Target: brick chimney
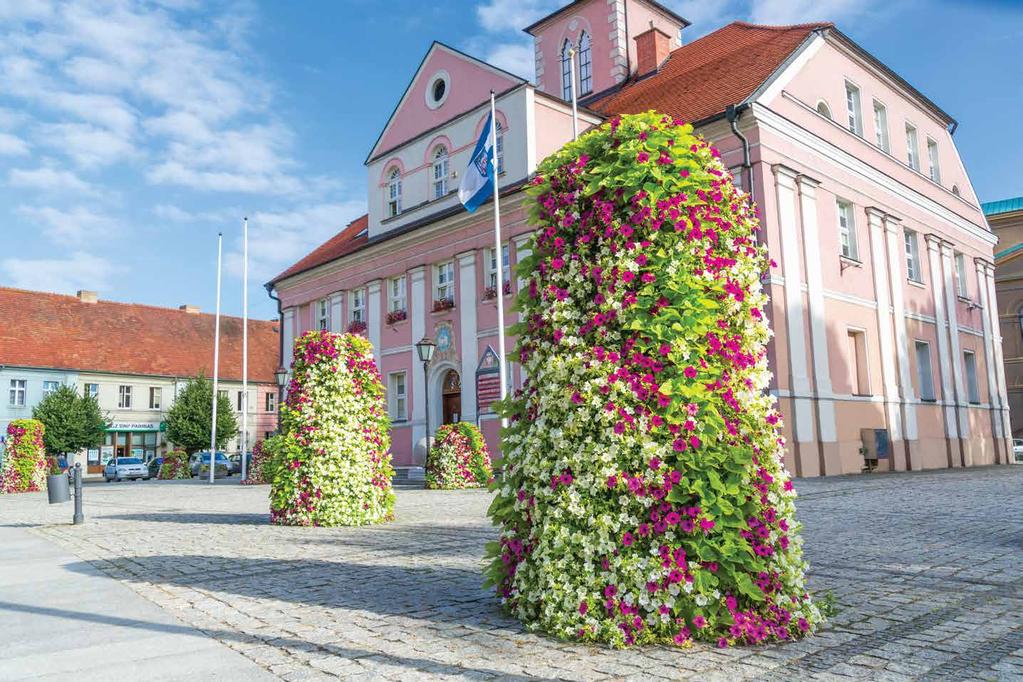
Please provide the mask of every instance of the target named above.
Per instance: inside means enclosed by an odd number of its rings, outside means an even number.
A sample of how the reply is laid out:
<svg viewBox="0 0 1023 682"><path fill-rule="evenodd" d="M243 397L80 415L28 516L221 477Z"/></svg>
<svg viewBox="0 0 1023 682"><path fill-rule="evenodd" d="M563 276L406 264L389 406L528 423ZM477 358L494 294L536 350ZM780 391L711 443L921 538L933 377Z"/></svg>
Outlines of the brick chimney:
<svg viewBox="0 0 1023 682"><path fill-rule="evenodd" d="M668 34L653 26L652 21L650 28L635 37L637 52L637 65L636 76L641 77L656 71L669 55L671 51L671 38Z"/></svg>
<svg viewBox="0 0 1023 682"><path fill-rule="evenodd" d="M84 290L77 290L77 297L81 302L95 304L98 300L98 296L96 291Z"/></svg>
<svg viewBox="0 0 1023 682"><path fill-rule="evenodd" d="M200 309L198 306L186 304L179 306L179 310L183 311L190 314L196 314L200 313Z"/></svg>

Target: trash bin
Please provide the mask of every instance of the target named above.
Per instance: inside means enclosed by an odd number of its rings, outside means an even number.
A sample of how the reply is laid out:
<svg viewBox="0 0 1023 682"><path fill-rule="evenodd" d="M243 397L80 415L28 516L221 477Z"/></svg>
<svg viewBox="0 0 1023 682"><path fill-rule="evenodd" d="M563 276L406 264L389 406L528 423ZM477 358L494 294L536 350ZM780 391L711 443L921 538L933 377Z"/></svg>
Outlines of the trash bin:
<svg viewBox="0 0 1023 682"><path fill-rule="evenodd" d="M70 501L69 476L65 473L61 473L54 475L47 475L47 484L48 500L50 504L64 503Z"/></svg>

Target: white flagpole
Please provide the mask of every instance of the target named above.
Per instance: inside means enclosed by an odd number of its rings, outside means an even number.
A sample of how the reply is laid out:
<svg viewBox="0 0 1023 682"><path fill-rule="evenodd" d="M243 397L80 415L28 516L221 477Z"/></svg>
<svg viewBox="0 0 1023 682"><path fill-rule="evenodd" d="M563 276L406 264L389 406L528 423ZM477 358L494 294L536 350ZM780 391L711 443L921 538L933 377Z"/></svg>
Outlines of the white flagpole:
<svg viewBox="0 0 1023 682"><path fill-rule="evenodd" d="M492 173L493 183L494 222L497 271L497 298L498 328L500 396L503 401L507 395L507 362L505 354L505 324L503 298L504 292L503 253L500 220L499 187L497 153L497 139L496 130L497 126L495 93L491 89L491 152L490 169Z"/></svg>
<svg viewBox="0 0 1023 682"><path fill-rule="evenodd" d="M249 412L249 399L247 375L248 359L248 316L247 312L248 300L248 222L246 216L243 220L243 337L242 379L243 387L241 449L241 480L245 480L247 476L247 462L248 436L247 431Z"/></svg>
<svg viewBox="0 0 1023 682"><path fill-rule="evenodd" d="M571 94L572 113L573 135L574 140L578 139L578 110L576 90L577 90L575 64L575 56L576 52L574 48L569 48L570 72Z"/></svg>
<svg viewBox="0 0 1023 682"><path fill-rule="evenodd" d="M221 275L222 253L222 233L218 233L217 270L215 329L212 402L211 423L211 440L209 474L209 483L214 483L215 466L217 419L218 397L219 353L220 316L221 296Z"/></svg>

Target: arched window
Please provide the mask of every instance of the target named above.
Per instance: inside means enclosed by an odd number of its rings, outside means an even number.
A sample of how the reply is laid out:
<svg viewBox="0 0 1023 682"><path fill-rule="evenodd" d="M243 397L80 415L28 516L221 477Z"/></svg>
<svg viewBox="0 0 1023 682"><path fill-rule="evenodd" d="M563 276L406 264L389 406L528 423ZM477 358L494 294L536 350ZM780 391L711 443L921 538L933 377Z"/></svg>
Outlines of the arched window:
<svg viewBox="0 0 1023 682"><path fill-rule="evenodd" d="M402 188L401 173L399 167L394 167L391 171L388 178L388 214L390 218L401 214L401 202Z"/></svg>
<svg viewBox="0 0 1023 682"><path fill-rule="evenodd" d="M449 174L448 161L448 151L445 146L441 145L434 150L432 169L433 198L438 199L447 195L448 191L448 178Z"/></svg>
<svg viewBox="0 0 1023 682"><path fill-rule="evenodd" d="M830 120L832 119L832 115L829 107L824 100L819 100L816 106L816 111L821 115Z"/></svg>
<svg viewBox="0 0 1023 682"><path fill-rule="evenodd" d="M496 121L496 133L495 152L498 174L504 173L504 136L503 127L500 121Z"/></svg>
<svg viewBox="0 0 1023 682"><path fill-rule="evenodd" d="M561 53L562 67L563 100L570 101L572 98L572 82L571 59L570 54L573 48L572 43L566 39Z"/></svg>
<svg viewBox="0 0 1023 682"><path fill-rule="evenodd" d="M586 95L592 91L592 72L591 43L589 35L584 31L580 38L578 58L579 60L579 72L580 76L579 85L579 91L581 95Z"/></svg>

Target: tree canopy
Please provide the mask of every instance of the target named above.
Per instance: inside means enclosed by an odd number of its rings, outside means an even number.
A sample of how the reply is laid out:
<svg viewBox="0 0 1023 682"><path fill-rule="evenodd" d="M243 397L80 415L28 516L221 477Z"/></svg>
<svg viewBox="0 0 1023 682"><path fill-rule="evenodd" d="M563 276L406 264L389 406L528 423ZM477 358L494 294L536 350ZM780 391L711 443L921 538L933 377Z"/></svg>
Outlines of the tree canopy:
<svg viewBox="0 0 1023 682"><path fill-rule="evenodd" d="M198 376L190 380L176 398L167 415L166 422L167 426L166 435L169 441L182 448L189 454L208 448L210 444L212 417L212 380ZM217 422L216 449L222 449L238 432L238 424L228 399L221 395L217 402Z"/></svg>
<svg viewBox="0 0 1023 682"><path fill-rule="evenodd" d="M98 447L102 442L108 423L101 411L95 398L81 395L71 386L61 385L58 389L48 394L33 410L33 417L44 425L44 443L47 453L54 456L77 452L86 448Z"/></svg>

